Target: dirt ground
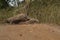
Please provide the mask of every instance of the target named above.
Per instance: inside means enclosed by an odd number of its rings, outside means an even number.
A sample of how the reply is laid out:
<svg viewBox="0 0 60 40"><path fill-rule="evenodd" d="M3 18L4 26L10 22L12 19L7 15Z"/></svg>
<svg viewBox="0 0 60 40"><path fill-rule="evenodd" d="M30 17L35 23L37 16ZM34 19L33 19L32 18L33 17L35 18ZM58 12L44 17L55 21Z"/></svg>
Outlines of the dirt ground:
<svg viewBox="0 0 60 40"><path fill-rule="evenodd" d="M59 26L52 25L44 24L25 24L21 25L0 25L0 40L60 40L60 30Z"/></svg>

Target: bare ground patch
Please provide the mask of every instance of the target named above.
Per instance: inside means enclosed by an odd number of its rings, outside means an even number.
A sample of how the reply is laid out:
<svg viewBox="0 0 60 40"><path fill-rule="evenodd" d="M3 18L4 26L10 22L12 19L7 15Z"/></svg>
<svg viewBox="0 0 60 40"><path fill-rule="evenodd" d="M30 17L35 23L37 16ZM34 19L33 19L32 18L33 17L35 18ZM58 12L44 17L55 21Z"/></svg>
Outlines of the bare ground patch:
<svg viewBox="0 0 60 40"><path fill-rule="evenodd" d="M45 24L26 24L24 25L1 25L0 28L0 40L60 40L60 29L57 28L53 26Z"/></svg>

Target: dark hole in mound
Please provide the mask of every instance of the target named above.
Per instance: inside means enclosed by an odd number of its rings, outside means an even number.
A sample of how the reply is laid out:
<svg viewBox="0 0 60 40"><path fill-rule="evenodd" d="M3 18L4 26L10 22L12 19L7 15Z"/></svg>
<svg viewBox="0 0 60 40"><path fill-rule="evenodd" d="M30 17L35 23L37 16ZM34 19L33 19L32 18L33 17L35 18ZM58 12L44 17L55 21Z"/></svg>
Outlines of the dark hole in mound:
<svg viewBox="0 0 60 40"><path fill-rule="evenodd" d="M7 20L5 20L5 23L11 23Z"/></svg>
<svg viewBox="0 0 60 40"><path fill-rule="evenodd" d="M11 23L18 24L19 24L19 23L28 21L29 19L25 20L15 20Z"/></svg>
<svg viewBox="0 0 60 40"><path fill-rule="evenodd" d="M24 21L20 20L15 20L11 23L18 24L21 22L26 22L23 20Z"/></svg>
<svg viewBox="0 0 60 40"><path fill-rule="evenodd" d="M5 21L5 23L11 23L9 21Z"/></svg>
<svg viewBox="0 0 60 40"><path fill-rule="evenodd" d="M13 21L12 22L12 23L17 24L18 24L22 21L20 20L15 20Z"/></svg>

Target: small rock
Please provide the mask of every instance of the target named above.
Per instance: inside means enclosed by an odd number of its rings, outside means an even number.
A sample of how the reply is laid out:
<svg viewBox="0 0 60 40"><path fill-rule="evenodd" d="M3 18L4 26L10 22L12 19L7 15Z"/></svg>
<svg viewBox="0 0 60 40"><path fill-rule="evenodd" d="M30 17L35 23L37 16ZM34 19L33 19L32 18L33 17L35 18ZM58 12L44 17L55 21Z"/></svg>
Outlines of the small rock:
<svg viewBox="0 0 60 40"><path fill-rule="evenodd" d="M54 32L56 31L51 31Z"/></svg>
<svg viewBox="0 0 60 40"><path fill-rule="evenodd" d="M22 34L19 35L22 36Z"/></svg>

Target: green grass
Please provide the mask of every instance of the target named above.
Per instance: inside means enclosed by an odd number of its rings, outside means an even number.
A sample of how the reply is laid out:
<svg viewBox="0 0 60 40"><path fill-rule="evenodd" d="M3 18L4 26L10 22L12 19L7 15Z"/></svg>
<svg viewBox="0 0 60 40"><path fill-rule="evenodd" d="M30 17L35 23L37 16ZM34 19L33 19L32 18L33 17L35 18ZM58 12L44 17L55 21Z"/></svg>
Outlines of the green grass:
<svg viewBox="0 0 60 40"><path fill-rule="evenodd" d="M31 1L30 7L29 7L27 12L30 14L27 14L31 17L37 18L40 22L41 23L48 23L59 24L60 26L60 0L36 0L32 2ZM2 9L0 12L0 19L1 21L6 19L7 18L8 18L14 15L21 13L21 12L26 13L26 10L22 9L19 9L22 7L17 7L19 8L12 8Z"/></svg>

